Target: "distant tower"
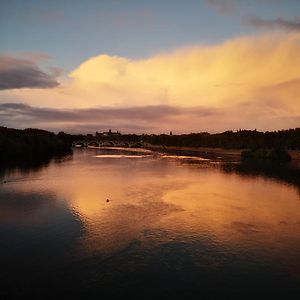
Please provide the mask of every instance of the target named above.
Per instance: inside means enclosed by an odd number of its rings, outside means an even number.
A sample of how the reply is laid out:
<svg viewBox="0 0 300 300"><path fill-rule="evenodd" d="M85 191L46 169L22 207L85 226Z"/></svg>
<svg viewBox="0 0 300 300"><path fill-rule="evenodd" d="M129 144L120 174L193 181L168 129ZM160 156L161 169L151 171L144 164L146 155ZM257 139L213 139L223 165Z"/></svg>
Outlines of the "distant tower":
<svg viewBox="0 0 300 300"><path fill-rule="evenodd" d="M111 129L109 129L109 134L111 134Z"/></svg>
<svg viewBox="0 0 300 300"><path fill-rule="evenodd" d="M173 134L171 130L170 132L170 136L174 135Z"/></svg>

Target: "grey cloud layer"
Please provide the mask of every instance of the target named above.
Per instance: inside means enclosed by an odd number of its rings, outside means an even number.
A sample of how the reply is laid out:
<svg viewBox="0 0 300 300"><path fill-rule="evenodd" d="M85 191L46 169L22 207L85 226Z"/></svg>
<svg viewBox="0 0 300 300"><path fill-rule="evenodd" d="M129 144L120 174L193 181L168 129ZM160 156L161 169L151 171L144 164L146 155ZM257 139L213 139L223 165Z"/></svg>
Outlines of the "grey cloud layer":
<svg viewBox="0 0 300 300"><path fill-rule="evenodd" d="M162 124L184 119L189 118L194 119L200 117L206 117L218 114L217 110L199 107L197 108L180 108L172 106L165 106L161 105L155 106L131 107L123 108L111 108L107 107L101 108L75 109L61 109L39 108L20 103L5 103L0 105L0 124L7 126L17 127L40 126L50 128L56 130L67 128L73 132L80 128L80 131L99 130L108 126L111 128L121 128L131 130L152 130L158 127Z"/></svg>
<svg viewBox="0 0 300 300"><path fill-rule="evenodd" d="M45 72L36 64L34 60L28 59L23 59L7 56L0 56L0 90L10 89L25 88L51 88L57 86L58 84L53 75L49 74Z"/></svg>
<svg viewBox="0 0 300 300"><path fill-rule="evenodd" d="M292 31L296 31L300 30L300 16L297 16L290 20L280 17L272 19L264 19L258 16L254 15L252 16L244 17L242 20L242 24L258 28L265 29L278 29ZM221 14L232 13L235 9L239 1L233 0L206 0L207 4ZM270 1L270 5L273 5L272 1Z"/></svg>
<svg viewBox="0 0 300 300"><path fill-rule="evenodd" d="M240 128L264 130L275 130L285 128L293 128L299 125L300 116L297 112L293 114L283 115L278 114L282 106L276 99L267 98L254 103L252 101L240 103L234 106L219 108L205 107L201 106L193 107L180 107L163 105L136 107L107 107L79 109L58 109L34 107L20 103L6 103L0 104L0 126L4 126L16 128L25 128L32 127L45 129L57 132L62 131L73 133L92 133L96 131L103 131L108 129L119 130L124 133L159 133L172 131L175 133L183 133L205 131L214 132L228 130L236 130ZM286 84L292 84L288 82Z"/></svg>
<svg viewBox="0 0 300 300"><path fill-rule="evenodd" d="M300 17L296 17L292 20L287 20L283 18L278 18L270 20L263 19L257 16L252 16L244 21L245 25L250 25L258 28L273 29L296 30L294 31L300 30Z"/></svg>

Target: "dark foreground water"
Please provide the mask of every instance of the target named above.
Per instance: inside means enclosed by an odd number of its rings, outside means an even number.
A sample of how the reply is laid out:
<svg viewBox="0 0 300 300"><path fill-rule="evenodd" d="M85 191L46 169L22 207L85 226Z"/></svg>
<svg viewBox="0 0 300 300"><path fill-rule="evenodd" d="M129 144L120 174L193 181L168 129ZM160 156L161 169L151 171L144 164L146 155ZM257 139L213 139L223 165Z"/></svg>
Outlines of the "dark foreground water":
<svg viewBox="0 0 300 300"><path fill-rule="evenodd" d="M162 299L176 298L197 299L266 299L277 297L284 299L300 299L300 199L299 168L290 169L285 167L248 165L211 160L203 160L199 158L162 156L151 153L132 153L107 150L88 149L75 151L74 156L59 162L53 162L40 168L17 170L1 170L0 195L0 299L24 298L25 294L32 298L73 299L115 298Z"/></svg>

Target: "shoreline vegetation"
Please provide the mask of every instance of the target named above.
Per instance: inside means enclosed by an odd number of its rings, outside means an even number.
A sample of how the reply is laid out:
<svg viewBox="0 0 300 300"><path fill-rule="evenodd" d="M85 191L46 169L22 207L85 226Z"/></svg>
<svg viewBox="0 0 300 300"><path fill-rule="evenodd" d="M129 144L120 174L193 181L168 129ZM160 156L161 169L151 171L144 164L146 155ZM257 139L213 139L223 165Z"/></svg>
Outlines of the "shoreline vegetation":
<svg viewBox="0 0 300 300"><path fill-rule="evenodd" d="M213 156L218 157L222 156L230 158L237 159L241 157L242 149L226 149L222 148L204 147L188 147L172 146L150 145L145 148L155 151L164 152L177 155L193 155L197 156L201 155L215 157Z"/></svg>
<svg viewBox="0 0 300 300"><path fill-rule="evenodd" d="M57 134L45 130L29 128L21 130L3 127L0 127L0 161L2 165L11 164L21 164L33 162L41 162L49 160L52 158L67 155L72 153L72 143L77 140L96 140L122 142L130 142L134 144L141 144L146 148L153 150L177 154L189 153L191 155L209 155L215 157L221 156L231 158L239 158L243 161L248 161L255 160L262 161L287 162L292 159L299 159L300 139L300 128L270 132L261 132L254 130L249 130L227 131L222 133L210 134L206 132L176 135L170 134L162 134L158 135L154 134L114 134L109 131L105 135L101 135L97 132L95 136L91 134L83 135L73 135L60 132Z"/></svg>
<svg viewBox="0 0 300 300"><path fill-rule="evenodd" d="M166 146L152 145L147 147L147 149L164 152L177 155L193 155L197 156L200 155L218 158L221 157L231 159L240 159L243 161L249 161L249 162L253 160L258 161L269 161L288 162L293 159L300 160L300 155L299 151L295 150L291 150L289 151L278 147L276 148L269 148L247 149L227 149L223 148L203 147L186 147Z"/></svg>
<svg viewBox="0 0 300 300"><path fill-rule="evenodd" d="M0 127L0 162L2 166L21 166L41 164L47 162L56 157L61 157L72 153L72 136L61 132L57 134L44 130L30 128L22 130L3 127Z"/></svg>
<svg viewBox="0 0 300 300"><path fill-rule="evenodd" d="M260 132L256 130L239 130L235 132L231 131L226 131L222 133L216 133L212 134L205 132L175 135L171 132L168 134L144 134L140 135L134 134L126 134L114 133L110 131L102 134L96 133L96 136L90 135L74 135L75 140L96 140L122 142L128 142L137 143L142 142L146 148L158 151L164 151L169 153L180 154L188 153L193 155L206 154L214 156L224 156L238 158L245 160L259 160L282 161L287 161L291 159L300 159L299 153L300 147L300 128L284 130Z"/></svg>
<svg viewBox="0 0 300 300"><path fill-rule="evenodd" d="M262 148L246 150L242 151L241 155L241 159L244 161L249 161L253 160L262 161L272 161L289 162L292 158L288 151L280 147L275 147L277 148Z"/></svg>

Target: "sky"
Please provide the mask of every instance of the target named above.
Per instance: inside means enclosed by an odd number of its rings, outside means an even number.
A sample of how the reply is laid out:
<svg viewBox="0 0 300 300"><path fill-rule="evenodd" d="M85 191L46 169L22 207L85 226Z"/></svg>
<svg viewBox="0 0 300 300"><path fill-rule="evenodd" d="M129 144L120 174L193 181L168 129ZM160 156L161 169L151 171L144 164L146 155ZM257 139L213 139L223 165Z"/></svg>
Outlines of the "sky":
<svg viewBox="0 0 300 300"><path fill-rule="evenodd" d="M93 133L97 131L118 130L124 133L159 133L222 132L227 130L254 129L264 131L300 127L300 0L187 0L183 1L171 0L88 0L84 1L68 0L34 0L20 1L0 1L0 125L15 128L37 127L57 132L62 131L73 133Z"/></svg>

